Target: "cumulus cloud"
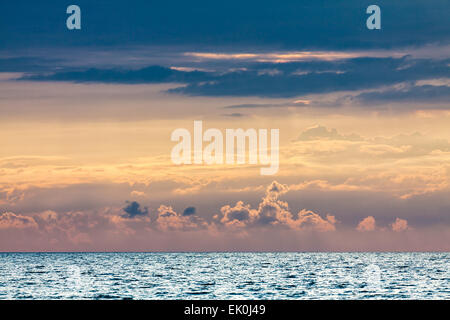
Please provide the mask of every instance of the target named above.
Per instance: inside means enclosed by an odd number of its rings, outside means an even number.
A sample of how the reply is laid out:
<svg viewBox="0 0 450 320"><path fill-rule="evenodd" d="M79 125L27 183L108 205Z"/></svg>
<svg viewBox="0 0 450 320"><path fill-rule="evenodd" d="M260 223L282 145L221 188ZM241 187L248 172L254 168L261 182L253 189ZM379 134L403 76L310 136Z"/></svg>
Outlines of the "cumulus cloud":
<svg viewBox="0 0 450 320"><path fill-rule="evenodd" d="M356 229L361 232L373 231L376 230L387 232L389 229L385 227L382 227L378 228L376 222L375 218L373 216L369 216L365 218L358 224L358 225ZM404 219L398 218L397 217L395 221L389 225L390 229L395 232L400 232L411 229L408 224L408 221Z"/></svg>
<svg viewBox="0 0 450 320"><path fill-rule="evenodd" d="M141 206L137 201L133 201L131 202L127 201L127 206L122 209L122 210L126 213L121 216L125 218L130 218L130 219L141 216L146 216L148 213L148 209L147 207L141 208Z"/></svg>
<svg viewBox="0 0 450 320"><path fill-rule="evenodd" d="M335 230L336 219L330 215L323 219L319 214L312 211L303 209L295 215L291 213L288 203L279 199L281 195L289 191L289 186L273 181L267 188L264 196L257 209L252 209L250 205L246 204L242 201L238 201L235 206L226 205L221 208L222 217L219 221L226 226L231 227L238 227L240 228L248 226L252 227L261 226L279 226L297 230L304 229L312 229L320 231L330 231Z"/></svg>
<svg viewBox="0 0 450 320"><path fill-rule="evenodd" d="M251 209L250 205L245 205L242 201L238 201L234 207L229 205L223 206L220 210L223 216L220 221L225 225L230 226L234 226L243 227L253 221L254 221L255 217L257 214L256 210Z"/></svg>
<svg viewBox="0 0 450 320"><path fill-rule="evenodd" d="M31 248L34 243L40 243L39 249L66 250L83 250L105 248L120 248L129 250L151 242L154 250L167 250L165 240L150 241L149 239L165 239L176 242L194 235L199 239L197 248L203 248L220 238L225 248L229 249L241 244L240 239L246 237L256 241L263 241L260 248L269 248L272 235L281 243L286 235L301 238L321 231L320 241L333 237L338 241L347 234L353 234L356 244L359 240L382 239L386 237L403 237L399 232L411 229L406 220L398 218L388 227L378 227L373 216L366 217L356 226L358 231L381 231L368 233L360 232L343 228L336 231L339 222L332 214L323 214L301 207L295 211L281 198L291 190L288 185L273 181L267 187L258 205L252 205L241 200L232 205L224 205L218 210L213 208L210 213L217 216L211 220L198 216L194 205L179 210L169 205L161 205L154 211L143 207L138 203L128 202L126 208L116 207L92 211L76 211L58 212L50 210L24 215L7 212L0 215L0 243L4 248L25 248L19 246L19 241L31 245L26 248ZM302 248L303 243L299 242L299 247L294 245L290 248ZM133 243L127 247L120 247L125 243ZM311 243L319 238L310 239ZM207 211L202 207L202 213ZM354 248L359 248L357 243ZM12 239L11 234L15 235Z"/></svg>
<svg viewBox="0 0 450 320"><path fill-rule="evenodd" d="M177 213L171 206L162 205L157 209L158 213L157 217L155 221L156 228L163 231L186 231L200 229L208 227L208 223L201 218L195 215L195 208L191 207L187 208L190 214L185 215L186 210L181 214Z"/></svg>
<svg viewBox="0 0 450 320"><path fill-rule="evenodd" d="M5 212L1 214L0 215L0 229L18 229L33 228L37 228L38 226L35 220L31 217L13 213L11 212Z"/></svg>
<svg viewBox="0 0 450 320"><path fill-rule="evenodd" d="M366 217L358 224L357 231L381 231L368 233L345 229L335 230L339 223L333 215L321 215L311 210L301 209L295 213L281 197L290 191L289 186L274 181L267 188L259 204L255 208L241 200L234 205L224 205L213 220L209 221L198 216L192 206L178 212L170 205L160 205L156 210L156 217L151 219L150 213L135 219L123 217L121 207L107 208L96 211L80 211L58 212L49 210L25 216L9 212L0 214L0 244L4 250L13 248L24 249L19 244L20 240L32 249L35 242L40 244L39 250L62 250L115 249L120 248L127 250L139 248L150 243L153 250L166 250L166 242L192 243L190 249L208 248L213 249L219 238L222 248L251 248L254 241L259 243L259 249L272 248L271 238L276 237L281 244L287 236L297 239L297 243L291 242L290 248L295 250L301 248L345 248L349 250L363 248L367 249L382 248L386 244L385 239L401 239L402 235L398 232L407 230L418 231L410 228L406 220L398 218L388 227L378 227L373 216ZM300 240L312 234L316 231L323 232L317 245L317 237L308 238L309 246ZM348 247L333 246L347 236L347 241ZM251 243L242 247L241 236L252 239ZM195 245L191 241L191 236L199 238ZM403 237L404 245L408 246L408 239ZM395 242L389 242L390 248L395 248ZM326 247L322 246L322 241L328 241ZM445 236L445 228L440 231ZM407 248L417 248L412 245Z"/></svg>
<svg viewBox="0 0 450 320"><path fill-rule="evenodd" d="M373 216L369 216L365 218L358 224L358 225L356 229L362 232L371 231L375 230L376 226L376 222L374 217Z"/></svg>
<svg viewBox="0 0 450 320"><path fill-rule="evenodd" d="M266 198L269 198L274 200L278 198L280 195L284 194L289 191L289 187L287 185L281 184L275 181L274 181L267 187L266 192Z"/></svg>
<svg viewBox="0 0 450 320"><path fill-rule="evenodd" d="M236 227L242 230L246 228L285 228L295 230L312 229L322 231L334 230L336 221L333 216L329 215L324 218L312 211L303 209L296 213L292 213L287 202L281 200L280 197L289 191L289 186L273 181L266 189L264 195L256 208L252 208L250 204L239 201L234 205L228 205L222 206L216 218L209 221L197 215L197 211L194 206L190 206L178 212L171 206L162 204L156 210L156 217L150 217L150 210L136 201L127 201L124 208L106 208L95 211L74 211L60 212L48 210L34 214L28 217L9 213L2 214L0 221L2 229L21 228L30 227L37 228L40 234L57 239L65 239L75 243L87 242L98 233L103 232L125 236L134 236L141 232L164 231L178 231L215 230L220 227L224 231L228 228Z"/></svg>
<svg viewBox="0 0 450 320"><path fill-rule="evenodd" d="M407 220L399 218L396 218L395 222L391 224L391 227L393 231L397 232L401 232L409 229L408 223Z"/></svg>
<svg viewBox="0 0 450 320"><path fill-rule="evenodd" d="M303 209L298 213L297 218L289 221L289 222L294 229L301 229L310 228L315 229L321 231L334 231L335 229L336 220L334 216L330 215L326 215L325 219L318 214L312 211Z"/></svg>

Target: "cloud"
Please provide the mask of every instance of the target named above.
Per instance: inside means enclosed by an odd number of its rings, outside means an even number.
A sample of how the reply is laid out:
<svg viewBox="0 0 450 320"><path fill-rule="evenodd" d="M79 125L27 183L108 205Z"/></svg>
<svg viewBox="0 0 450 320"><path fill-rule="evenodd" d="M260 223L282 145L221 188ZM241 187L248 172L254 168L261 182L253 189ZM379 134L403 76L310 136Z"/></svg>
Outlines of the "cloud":
<svg viewBox="0 0 450 320"><path fill-rule="evenodd" d="M311 100L305 99L296 99L298 100L281 103L269 103L247 104L241 104L226 106L222 108L227 109L258 109L277 108L290 107L288 108L297 107L301 107L310 106L311 104Z"/></svg>
<svg viewBox="0 0 450 320"><path fill-rule="evenodd" d="M21 80L91 82L134 84L147 83L181 83L185 85L169 89L168 92L193 96L254 96L280 98L296 97L314 94L323 94L344 91L367 90L406 82L449 77L449 59L440 60L426 59L415 59L409 56L402 57L363 57L326 61L311 61L280 63L248 63L245 68L236 69L229 67L225 73L223 70L210 72L176 70L172 68L158 65L138 69L128 67L104 69L96 68L74 70L65 68L53 73L45 73L27 74ZM225 107L230 109L245 108L260 108L293 106L298 107L311 106L310 101L306 99L301 99L293 102L269 104L244 104ZM444 98L449 95L445 87L438 88L423 85L411 95L435 97L437 93ZM356 97L349 96L351 101L364 101L373 99L385 93L363 93ZM399 100L403 96L408 96L408 92L392 92L386 91L386 99ZM277 70L278 72L267 73L267 70Z"/></svg>
<svg viewBox="0 0 450 320"><path fill-rule="evenodd" d="M323 139L330 140L339 140L358 141L363 139L356 134L346 135L339 134L336 129L329 129L323 126L317 125L307 129L300 134L297 140L298 141L325 140Z"/></svg>
<svg viewBox="0 0 450 320"><path fill-rule="evenodd" d="M25 75L21 80L55 81L94 82L113 83L126 83L130 84L149 83L188 83L194 81L204 81L210 79L209 73L197 71L181 71L157 65L138 69L128 69L122 68L106 69L92 68L85 70L80 70L62 71L51 74L45 74Z"/></svg>
<svg viewBox="0 0 450 320"><path fill-rule="evenodd" d="M409 148L403 149L402 155L407 156L414 156L425 155L429 154L434 151L450 152L450 143L446 139L440 138L435 138L424 135L419 132L415 132L410 134L400 134L389 138L381 137L377 137L368 141L375 145L387 145L399 148L407 146Z"/></svg>
<svg viewBox="0 0 450 320"><path fill-rule="evenodd" d="M246 115L242 113L231 113L227 114L223 114L222 116L227 117L238 118L245 117Z"/></svg>
<svg viewBox="0 0 450 320"><path fill-rule="evenodd" d="M265 62L275 62L277 63L310 60L335 60L352 58L360 56L360 53L346 52L328 52L314 51L316 52L308 51L292 51L290 52L252 53L251 52L245 53L223 53L201 52L188 52L184 55L207 60L243 60ZM279 75L281 71L277 69L262 69L258 74Z"/></svg>
<svg viewBox="0 0 450 320"><path fill-rule="evenodd" d="M377 227L375 219L373 216L369 216L360 221L360 222L357 227L356 230L362 232L373 231L377 229ZM401 232L407 230L411 230L411 229L408 225L408 221L404 219L399 218L395 218L397 219L391 224L390 225L391 230L395 232ZM383 227L378 230L382 231L386 231L388 229Z"/></svg>
<svg viewBox="0 0 450 320"><path fill-rule="evenodd" d="M374 217L373 216L369 216L365 218L360 222L359 223L356 229L361 232L372 231L374 231L376 227L376 222Z"/></svg>
<svg viewBox="0 0 450 320"><path fill-rule="evenodd" d="M196 208L194 207L188 207L186 208L185 208L182 215L185 216L189 216L195 214L196 214Z"/></svg>
<svg viewBox="0 0 450 320"><path fill-rule="evenodd" d="M267 188L266 191L266 198L273 199L271 200L276 200L279 196L288 192L289 190L288 186L283 184L278 183L277 181L273 181Z"/></svg>
<svg viewBox="0 0 450 320"><path fill-rule="evenodd" d="M263 104L265 103L262 103L258 104L242 104L226 106L225 105L224 109L247 109L266 108L289 107L296 106L295 103L278 103L280 104L275 103L271 103ZM299 104L301 105L297 105L297 106L301 106L304 104Z"/></svg>
<svg viewBox="0 0 450 320"><path fill-rule="evenodd" d="M289 222L294 229L304 229L309 228L321 231L335 231L335 225L337 222L334 216L328 214L325 219L318 214L312 211L303 209L298 213L297 218L289 221Z"/></svg>
<svg viewBox="0 0 450 320"><path fill-rule="evenodd" d="M281 2L273 0L266 0L256 7L252 2L237 1L189 3L185 1L157 2L139 1L134 7L126 7L120 0L102 1L95 1L80 0L76 3L89 12L88 27L84 28L82 34L68 34L67 28L61 28L62 19L41 19L38 29L32 21L37 17L58 17L62 7L56 6L52 0L41 0L33 10L25 10L21 2L4 1L0 2L0 11L5 13L2 18L2 45L8 48L26 47L32 50L38 47L77 47L108 46L112 47L184 45L190 48L217 46L247 48L253 46L262 47L293 48L300 50L315 48L329 48L343 50L354 48L389 48L403 46L415 46L431 43L449 43L448 1L444 0L434 0L432 4L420 0L400 1L377 1L383 11L382 34L368 30L363 26L366 17L365 10L370 3L357 0L348 0L343 4L339 2L331 2L324 5L323 1L307 1ZM326 24L322 17L327 17Z"/></svg>
<svg viewBox="0 0 450 320"><path fill-rule="evenodd" d="M196 96L254 96L280 98L294 97L315 94L322 94L342 91L365 90L401 83L407 81L447 77L449 76L448 60L414 59L407 56L399 58L377 58L369 57L348 59L341 61L300 62L280 64L254 64L243 70L216 75L208 81L192 82L182 87L170 89L169 92L179 93ZM261 71L270 67L281 71L277 74L262 74ZM263 107L262 105L249 104L238 106L248 108ZM275 105L266 105L272 107Z"/></svg>
<svg viewBox="0 0 450 320"><path fill-rule="evenodd" d="M145 192L137 190L134 190L130 192L130 195L136 197L144 197L146 195Z"/></svg>
<svg viewBox="0 0 450 320"><path fill-rule="evenodd" d="M450 142L444 138L425 135L419 132L386 136L365 137L357 134L344 134L335 129L330 129L323 126L314 126L303 131L290 147L285 149L286 162L292 163L292 169L299 163L308 163L308 169L316 176L321 176L321 166L333 164L332 174L330 170L328 175L335 175L335 178L319 179L312 179L299 184L295 188L299 189L312 188L333 190L364 190L385 193L389 192L392 196L404 199L421 194L448 189L449 183L449 178L447 166L450 149ZM340 170L346 171L346 177L338 178L338 181L332 181L341 175ZM354 172L348 171L348 165L359 169ZM399 167L400 162L407 164Z"/></svg>
<svg viewBox="0 0 450 320"><path fill-rule="evenodd" d="M275 227L279 226L297 230L311 229L321 231L331 231L335 230L336 219L329 214L325 219L318 214L312 211L303 209L295 216L291 213L287 202L279 200L279 197L289 191L288 186L274 181L266 188L266 193L257 209L252 209L250 205L246 204L242 201L238 201L235 206L226 205L221 208L222 217L219 221L226 226L236 228L270 226Z"/></svg>
<svg viewBox="0 0 450 320"><path fill-rule="evenodd" d="M37 228L38 226L35 220L31 217L13 213L11 212L5 212L0 214L0 229L20 229L33 228Z"/></svg>
<svg viewBox="0 0 450 320"><path fill-rule="evenodd" d="M138 202L134 201L131 202L127 201L127 206L122 209L122 210L126 213L121 216L125 218L130 218L130 219L141 216L146 216L148 213L148 209L147 207L141 208L141 206Z"/></svg>
<svg viewBox="0 0 450 320"><path fill-rule="evenodd" d="M408 157L413 156L428 155L434 151L450 152L450 142L443 138L430 137L419 132L415 132L408 134L400 134L389 137L383 136L376 136L372 138L364 137L354 133L348 134L342 134L334 128L330 129L324 126L317 125L303 130L295 141L297 146L308 147L311 152L315 148L321 151L324 145L327 151L331 156L334 146L338 153L344 151L347 153L352 152L353 158L357 152L361 156L367 153L373 156L377 155L399 157ZM323 145L319 143L323 140ZM334 143L328 143L329 141Z"/></svg>
<svg viewBox="0 0 450 320"><path fill-rule="evenodd" d="M257 215L257 213L255 210L251 209L250 205L245 205L242 201L238 201L235 206L225 205L220 210L223 216L221 220L220 220L224 225L231 226L244 227L248 224L254 220Z"/></svg>
<svg viewBox="0 0 450 320"><path fill-rule="evenodd" d="M156 219L154 222L157 229L164 231L189 231L207 228L209 224L201 218L195 216L195 208L191 207L187 208L189 214L185 216L186 210L181 214L175 212L171 206L161 205L158 209L158 214Z"/></svg>
<svg viewBox="0 0 450 320"><path fill-rule="evenodd" d="M358 232L354 229L336 227L342 223L330 214L324 216L307 209L302 209L295 214L280 197L284 196L289 197L290 190L286 185L274 181L267 187L260 203L254 208L240 200L233 206L224 206L216 218L209 222L194 214L186 216L176 211L172 206L160 205L155 219L150 220L149 214L134 220L122 217L120 207L91 211L81 211L59 212L49 210L31 214L27 216L11 213L0 214L0 246L2 250L59 250L63 251L96 250L177 250L238 250L336 250L340 251L363 250L440 250L447 249L448 225L423 226L418 230L410 228L406 220L398 218L387 228L377 228L374 216L368 216L360 222L357 231L365 231L376 230L381 232ZM400 231L409 230L415 233L413 237L405 237ZM392 218L380 215L381 221ZM428 242L422 240L433 238Z"/></svg>
<svg viewBox="0 0 450 320"><path fill-rule="evenodd" d="M398 218L396 218L395 222L391 224L391 226L392 230L396 232L401 232L410 229L408 225L408 224L407 220Z"/></svg>
<svg viewBox="0 0 450 320"><path fill-rule="evenodd" d="M450 99L450 86L426 85L407 85L406 87L396 88L392 88L387 90L366 92L359 94L354 98L365 103L370 103L403 102L424 102L428 103L433 102L443 102L447 103Z"/></svg>

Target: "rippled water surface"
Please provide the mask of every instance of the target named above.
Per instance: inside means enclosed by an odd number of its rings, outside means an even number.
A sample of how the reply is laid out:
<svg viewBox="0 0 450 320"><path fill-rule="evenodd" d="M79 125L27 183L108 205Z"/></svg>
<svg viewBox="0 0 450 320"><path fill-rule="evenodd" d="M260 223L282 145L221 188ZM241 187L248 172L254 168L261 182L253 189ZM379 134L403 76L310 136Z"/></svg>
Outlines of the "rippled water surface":
<svg viewBox="0 0 450 320"><path fill-rule="evenodd" d="M278 299L450 299L450 253L445 253L0 253L0 299Z"/></svg>

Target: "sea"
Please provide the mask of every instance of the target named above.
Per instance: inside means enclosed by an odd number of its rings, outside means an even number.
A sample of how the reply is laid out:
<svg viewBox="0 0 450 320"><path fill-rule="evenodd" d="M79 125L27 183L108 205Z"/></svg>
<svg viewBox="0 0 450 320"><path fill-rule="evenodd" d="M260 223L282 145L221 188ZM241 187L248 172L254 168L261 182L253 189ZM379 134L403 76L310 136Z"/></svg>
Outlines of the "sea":
<svg viewBox="0 0 450 320"><path fill-rule="evenodd" d="M396 299L450 299L450 253L309 253L279 252L256 253L250 252L162 253L0 253L0 299L184 299L188 300L215 299Z"/></svg>

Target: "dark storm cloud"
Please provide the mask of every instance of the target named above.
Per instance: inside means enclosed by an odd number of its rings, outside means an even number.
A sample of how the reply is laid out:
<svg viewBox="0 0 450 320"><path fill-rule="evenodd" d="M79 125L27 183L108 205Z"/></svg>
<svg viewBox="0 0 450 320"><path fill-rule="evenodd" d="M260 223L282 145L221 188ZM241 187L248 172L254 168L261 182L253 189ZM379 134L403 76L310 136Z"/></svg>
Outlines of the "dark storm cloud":
<svg viewBox="0 0 450 320"><path fill-rule="evenodd" d="M127 205L122 210L126 213L122 215L122 217L131 219L137 216L144 216L148 214L148 209L147 207L141 208L141 206L138 202L134 201L131 202L127 201Z"/></svg>
<svg viewBox="0 0 450 320"><path fill-rule="evenodd" d="M231 71L227 73L192 71L181 71L159 66L151 66L146 68L134 70L114 69L92 69L67 72L63 71L52 74L26 76L22 79L33 80L120 83L164 83L173 82L184 83L188 85L168 90L169 92L197 96L251 96L274 97L290 97L311 94L329 93L339 91L369 89L409 81L446 77L450 76L449 59L445 60L415 59L408 57L400 58L358 58L330 61L315 61L288 63L250 63L245 70ZM238 105L229 108L247 108L262 107L262 105ZM268 67L279 72L269 74L260 71L267 70Z"/></svg>
<svg viewBox="0 0 450 320"><path fill-rule="evenodd" d="M189 207L185 208L182 215L185 216L190 216L196 214L196 208L194 207Z"/></svg>
<svg viewBox="0 0 450 320"><path fill-rule="evenodd" d="M401 82L450 76L449 60L416 60L405 58L360 58L328 62L314 63L297 63L273 65L284 71L275 75L259 74L255 68L244 71L229 73L219 76L213 81L189 83L187 86L171 89L170 92L205 96L250 96L273 97L291 97L310 94L317 94L341 91L369 89L387 85L392 85ZM239 107L255 108L262 105L247 105ZM328 70L323 67L327 66Z"/></svg>
<svg viewBox="0 0 450 320"><path fill-rule="evenodd" d="M260 0L240 1L236 0L222 1L199 0L195 1L158 1L134 0L129 3L121 0L77 0L76 4L81 7L82 19L82 30L70 31L66 28L66 9L70 2L45 0L37 2L19 0L0 2L0 36L3 48L20 47L32 48L41 46L48 47L95 46L159 45L222 46L244 47L265 46L287 49L310 48L317 49L386 48L434 43L448 43L450 35L449 5L448 0L423 1L419 0L376 0L382 11L382 30L369 31L365 24L367 18L366 9L374 1L364 0L330 1L326 0L304 0L290 1Z"/></svg>
<svg viewBox="0 0 450 320"><path fill-rule="evenodd" d="M198 71L184 72L160 66L150 66L145 68L135 70L119 69L105 69L91 68L86 70L72 71L64 71L51 74L35 75L29 75L22 78L25 80L62 81L87 82L120 83L126 83L130 84L137 83L159 83L182 82L204 81L210 77L208 73Z"/></svg>

